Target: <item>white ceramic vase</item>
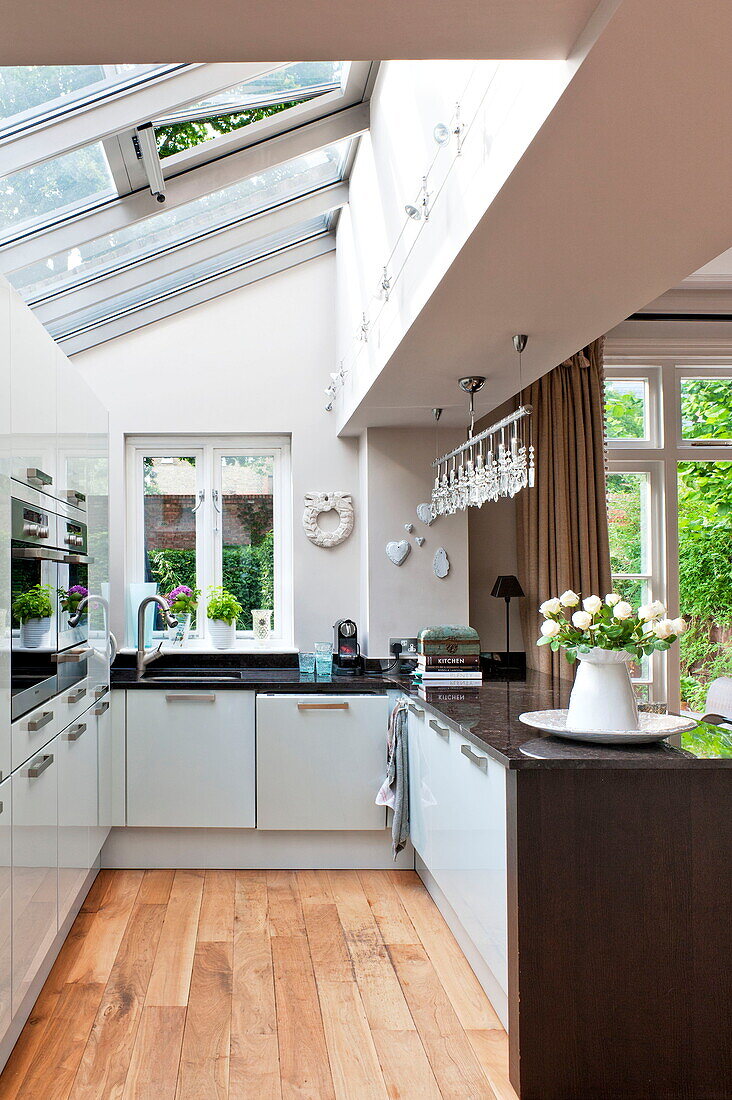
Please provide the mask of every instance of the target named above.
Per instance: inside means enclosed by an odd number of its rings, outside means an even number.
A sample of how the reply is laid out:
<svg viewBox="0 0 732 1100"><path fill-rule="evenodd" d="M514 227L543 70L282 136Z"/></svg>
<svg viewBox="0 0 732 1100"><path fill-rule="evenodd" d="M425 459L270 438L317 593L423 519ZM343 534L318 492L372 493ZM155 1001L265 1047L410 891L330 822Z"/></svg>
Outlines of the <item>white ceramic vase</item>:
<svg viewBox="0 0 732 1100"><path fill-rule="evenodd" d="M21 645L27 649L37 648L41 647L50 629L50 617L36 618L25 621L21 626Z"/></svg>
<svg viewBox="0 0 732 1100"><path fill-rule="evenodd" d="M208 619L209 633L213 646L217 649L222 650L231 648L235 643L236 622L228 623L218 619Z"/></svg>
<svg viewBox="0 0 732 1100"><path fill-rule="evenodd" d="M265 609L252 609L251 614L252 616L254 637L259 645L264 646L270 637L271 631L273 611Z"/></svg>
<svg viewBox="0 0 732 1100"><path fill-rule="evenodd" d="M632 655L627 652L594 648L588 654L578 655L578 664L575 681L571 693L566 723L567 729L577 732L616 732L639 729L637 704L628 668Z"/></svg>

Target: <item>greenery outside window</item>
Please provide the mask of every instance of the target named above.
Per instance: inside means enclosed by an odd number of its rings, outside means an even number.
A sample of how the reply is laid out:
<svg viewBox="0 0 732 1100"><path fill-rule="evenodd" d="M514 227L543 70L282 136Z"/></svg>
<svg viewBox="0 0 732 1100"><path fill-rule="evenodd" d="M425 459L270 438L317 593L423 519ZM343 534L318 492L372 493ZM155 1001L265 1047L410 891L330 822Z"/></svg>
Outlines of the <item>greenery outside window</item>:
<svg viewBox="0 0 732 1100"><path fill-rule="evenodd" d="M182 585L202 593L189 635L192 645L206 644L206 595L212 587L224 587L244 608L237 622L237 636L243 643L253 636L252 609L273 609L273 645L292 645L290 473L288 440L278 437L223 439L130 440L128 446L128 504L130 536L127 559L127 583L152 582L163 595ZM154 626L161 635L164 627L158 618Z"/></svg>

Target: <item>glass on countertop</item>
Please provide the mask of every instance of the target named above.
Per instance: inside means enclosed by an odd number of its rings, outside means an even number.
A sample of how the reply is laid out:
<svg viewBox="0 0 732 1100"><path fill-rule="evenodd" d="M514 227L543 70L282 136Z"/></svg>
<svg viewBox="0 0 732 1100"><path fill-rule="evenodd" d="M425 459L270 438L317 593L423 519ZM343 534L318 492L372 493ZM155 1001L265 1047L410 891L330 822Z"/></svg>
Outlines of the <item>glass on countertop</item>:
<svg viewBox="0 0 732 1100"><path fill-rule="evenodd" d="M327 679L332 679L333 651L332 643L320 643L316 642L314 647L315 651L315 665L318 678Z"/></svg>
<svg viewBox="0 0 732 1100"><path fill-rule="evenodd" d="M315 654L312 652L299 652L298 657L299 670L301 674L310 675L314 675L315 669Z"/></svg>

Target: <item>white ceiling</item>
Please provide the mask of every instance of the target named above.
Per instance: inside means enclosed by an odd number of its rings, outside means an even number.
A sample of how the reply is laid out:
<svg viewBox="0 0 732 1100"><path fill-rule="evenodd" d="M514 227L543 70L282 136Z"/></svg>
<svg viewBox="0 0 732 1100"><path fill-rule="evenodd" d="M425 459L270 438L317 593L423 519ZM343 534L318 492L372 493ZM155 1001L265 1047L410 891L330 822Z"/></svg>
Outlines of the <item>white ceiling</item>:
<svg viewBox="0 0 732 1100"><path fill-rule="evenodd" d="M284 60L329 59L536 58L567 58L598 0L409 0L269 0L161 0L43 0L30 11L27 3L4 4L0 64L98 64L100 59L127 62Z"/></svg>
<svg viewBox="0 0 732 1100"><path fill-rule="evenodd" d="M729 190L719 182L732 179L732 115L721 108L732 86L732 4L722 0L624 0L528 150L346 427L348 433L368 424L423 423L428 411L406 412L418 392L422 406L450 406L461 400L455 382L461 374L486 373L489 382L477 405L484 414L517 391L518 383L511 333L526 332L530 338L524 358L524 381L538 376L702 267L730 245Z"/></svg>

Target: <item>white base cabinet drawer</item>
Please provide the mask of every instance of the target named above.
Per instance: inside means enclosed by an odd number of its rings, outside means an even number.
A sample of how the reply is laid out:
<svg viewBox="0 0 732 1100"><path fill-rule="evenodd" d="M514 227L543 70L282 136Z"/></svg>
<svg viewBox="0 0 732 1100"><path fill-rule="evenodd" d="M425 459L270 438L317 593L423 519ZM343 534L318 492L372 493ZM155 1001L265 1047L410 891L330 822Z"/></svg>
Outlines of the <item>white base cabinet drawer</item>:
<svg viewBox="0 0 732 1100"><path fill-rule="evenodd" d="M384 777L386 765L387 701L385 696L329 695L262 695L257 697L257 828L277 830L373 830L386 828L385 807L375 805L375 798Z"/></svg>
<svg viewBox="0 0 732 1100"><path fill-rule="evenodd" d="M58 763L58 926L63 923L83 885L93 860L91 856L91 833L97 822L97 741L96 718L91 709L57 737Z"/></svg>
<svg viewBox="0 0 732 1100"><path fill-rule="evenodd" d="M255 825L255 782L254 693L250 691L160 690L127 691L127 826L247 828Z"/></svg>
<svg viewBox="0 0 732 1100"><path fill-rule="evenodd" d="M13 1013L18 1009L49 949L57 933L57 806L58 742L55 738L39 754L12 775L12 886L13 908L12 959L13 987Z"/></svg>
<svg viewBox="0 0 732 1100"><path fill-rule="evenodd" d="M12 770L16 769L38 753L50 741L66 722L65 716L63 719L58 697L54 697L34 710L12 723L11 738Z"/></svg>
<svg viewBox="0 0 732 1100"><path fill-rule="evenodd" d="M113 714L111 706L111 693L108 692L98 700L90 712L96 724L97 754L97 813L96 820L90 834L90 867L94 863L101 850L114 822L115 804L115 771L113 729Z"/></svg>
<svg viewBox="0 0 732 1100"><path fill-rule="evenodd" d="M12 1011L11 948L12 918L12 871L11 860L12 780L8 778L0 784L0 1039L5 1033L10 1023Z"/></svg>

